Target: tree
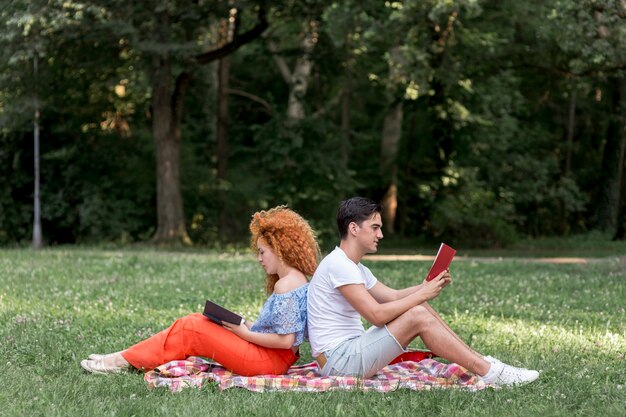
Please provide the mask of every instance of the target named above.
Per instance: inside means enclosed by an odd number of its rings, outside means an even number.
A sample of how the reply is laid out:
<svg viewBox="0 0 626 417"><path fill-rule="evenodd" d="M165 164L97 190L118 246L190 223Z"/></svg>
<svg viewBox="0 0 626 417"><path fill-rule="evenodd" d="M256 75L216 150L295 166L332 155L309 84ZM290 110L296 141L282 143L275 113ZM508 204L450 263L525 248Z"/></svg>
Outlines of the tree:
<svg viewBox="0 0 626 417"><path fill-rule="evenodd" d="M43 244L41 224L40 203L40 162L39 129L39 125L40 111L37 97L35 98L34 121L34 165L35 169L34 178L34 210L32 246L37 249L41 248ZM33 68L35 84L37 86L38 76L38 57L36 53L33 58Z"/></svg>
<svg viewBox="0 0 626 417"><path fill-rule="evenodd" d="M0 36L0 182L0 242L29 241L33 227L33 72L33 45L39 45L41 168L42 227L48 244L93 240L183 242L219 243L245 236L249 211L284 202L303 212L326 237L334 236L331 221L337 200L355 192L384 202L386 229L402 236L421 235L505 244L518 233L536 235L565 234L602 226L611 234L624 215L623 146L624 14L622 2L598 1L409 1L380 3L374 1L314 2L291 0L273 4L267 13L272 29L263 42L250 42L235 55L238 40L262 26L262 2L152 0L148 1L13 1L0 11L0 20L7 29Z"/></svg>
<svg viewBox="0 0 626 417"><path fill-rule="evenodd" d="M563 3L556 1L552 6L559 7L549 17L555 24L548 29L548 33L567 60L553 63L555 70L569 78L585 79L596 85L595 92L595 102L601 104L603 90L607 99L609 115L605 130L602 160L600 168L601 176L596 214L598 229L613 235L615 234L621 198L620 194L624 161L625 136L623 132L624 128L624 91L626 63L626 32L623 28L626 20L626 4L617 1L601 2L590 1Z"/></svg>
<svg viewBox="0 0 626 417"><path fill-rule="evenodd" d="M395 234L395 226L398 201L398 154L402 135L403 119L403 95L399 97L396 91L400 79L404 78L400 69L405 65L400 46L395 46L390 50L388 59L389 71L389 85L387 95L387 100L389 108L384 118L382 130L380 159L381 177L385 191L382 201L382 218L387 231L391 235Z"/></svg>
<svg viewBox="0 0 626 417"><path fill-rule="evenodd" d="M13 106L1 109L4 114L3 123L20 123L23 118L16 115L22 111L32 115L33 131L33 181L34 187L33 200L32 247L39 250L43 245L41 221L40 178L40 114L41 110L39 66L40 57L47 58L47 52L48 42L44 34L61 30L64 26L72 23L72 19L64 16L52 7L49 8L39 2L26 2L16 1L1 12L0 17L5 30L0 40L3 46L6 75L2 81L2 85L7 92L14 88L13 101ZM16 75L15 69L32 62L32 74Z"/></svg>
<svg viewBox="0 0 626 417"><path fill-rule="evenodd" d="M102 3L107 5L115 21L126 29L124 36L130 39L129 45L144 57L144 62L152 80L152 131L155 143L157 178L157 228L153 239L154 243L191 243L186 229L180 181L180 145L182 138L181 124L183 119L185 98L192 80L195 68L223 58L260 36L267 27L267 23L264 3L248 3L249 8L256 8L256 24L243 33L239 33L240 18L238 13L232 41L212 50L206 39L214 15L228 16L228 9L224 10L221 1L189 4L173 1L159 2L148 5L144 2L117 1Z"/></svg>
<svg viewBox="0 0 626 417"><path fill-rule="evenodd" d="M266 43L269 50L284 81L288 87L289 94L286 114L288 126L300 121L306 117L305 102L305 98L309 85L313 63L311 56L318 41L318 36L317 27L319 18L313 9L306 13L305 18L292 24L296 26L301 25L300 29L296 31L296 37L299 38L299 45L295 46L290 45L289 47L296 51L296 57L291 69L287 59L282 55L277 44L272 35L266 36ZM289 40L292 36L280 36ZM289 29L289 25L284 25Z"/></svg>
<svg viewBox="0 0 626 417"><path fill-rule="evenodd" d="M624 117L626 110L626 79L612 77L609 81L608 86L609 100L614 111L610 117L606 134L601 171L606 180L602 183L600 205L598 213L598 225L601 230L615 237L618 227L618 218L620 206L620 198L622 187L624 164L624 156L626 140Z"/></svg>

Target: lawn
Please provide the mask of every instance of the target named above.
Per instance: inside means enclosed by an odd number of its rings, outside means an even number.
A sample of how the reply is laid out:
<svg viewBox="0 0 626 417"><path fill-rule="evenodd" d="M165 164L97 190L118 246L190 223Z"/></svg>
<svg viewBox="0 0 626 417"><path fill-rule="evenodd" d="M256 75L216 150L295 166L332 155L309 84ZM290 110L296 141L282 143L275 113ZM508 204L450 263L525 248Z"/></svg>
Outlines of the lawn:
<svg viewBox="0 0 626 417"><path fill-rule="evenodd" d="M586 264L537 264L505 259L498 262L463 261L453 264L454 282L432 303L468 343L478 350L514 364L541 370L538 382L521 387L472 393L458 390L400 391L387 394L355 392L312 393L253 393L239 389L220 391L213 385L173 394L163 389L149 390L140 373L101 376L84 373L78 363L90 353L116 351L152 334L186 313L199 311L206 296L254 319L264 300L263 275L250 254L189 253L131 249L119 250L59 248L36 252L24 249L0 250L0 359L4 368L0 399L0 416L238 416L317 415L418 416L533 416L623 416L626 402L626 264L613 256ZM366 262L376 275L392 286L407 286L426 273L429 262L393 262ZM302 362L310 361L310 348L305 344Z"/></svg>

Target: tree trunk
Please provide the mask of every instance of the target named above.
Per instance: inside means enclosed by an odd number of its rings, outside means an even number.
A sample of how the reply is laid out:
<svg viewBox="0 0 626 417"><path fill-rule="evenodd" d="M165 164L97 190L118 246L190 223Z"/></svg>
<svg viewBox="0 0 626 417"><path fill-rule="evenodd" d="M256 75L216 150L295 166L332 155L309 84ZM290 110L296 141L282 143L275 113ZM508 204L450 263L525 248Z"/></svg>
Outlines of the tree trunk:
<svg viewBox="0 0 626 417"><path fill-rule="evenodd" d="M386 116L384 120L381 145L381 163L382 177L385 182L386 191L382 201L382 219L386 230L389 235L395 234L395 222L398 198L397 193L397 180L398 162L397 164L398 151L402 133L403 113L403 104L401 100L398 104L394 105Z"/></svg>
<svg viewBox="0 0 626 417"><path fill-rule="evenodd" d="M230 56L225 56L218 61L217 68L217 79L216 104L217 114L216 121L217 163L217 172L216 177L219 187L216 196L218 207L218 218L217 222L218 230L222 237L228 236L227 228L228 226L227 187L224 186L227 180L228 163L229 155L229 128L230 124L229 107ZM238 18L238 10L233 7L230 10L230 15L228 19L223 19L220 23L219 35L222 47L234 40L235 23ZM232 6L234 2L232 0L228 2Z"/></svg>
<svg viewBox="0 0 626 417"><path fill-rule="evenodd" d="M570 100L568 116L567 132L567 136L566 153L564 174L566 176L570 175L571 171L571 162L573 149L573 145L575 122L576 98L576 92L573 86L570 95Z"/></svg>
<svg viewBox="0 0 626 417"><path fill-rule="evenodd" d="M217 111L216 131L217 145L217 177L218 181L225 181L227 176L228 158L229 104L230 56L225 56L218 61L217 76L217 101L216 105ZM220 35L222 47L234 40L235 23L238 18L238 10L231 7L229 19L224 19L221 23ZM232 6L232 0L228 3Z"/></svg>
<svg viewBox="0 0 626 417"><path fill-rule="evenodd" d="M445 169L448 165L453 146L452 141L451 123L440 116L441 108L448 112L448 107L444 83L436 75L431 82L431 87L432 93L428 100L428 106L432 116L432 122L433 126L432 131L433 144L438 144L438 147L433 148L434 152L433 157L436 167L441 170ZM431 55L430 66L432 69L439 70L442 68L447 49L448 42L453 34L455 25L457 21L458 11L452 11L449 15L445 30L441 31L434 28L431 34L433 42L436 44L436 53Z"/></svg>
<svg viewBox="0 0 626 417"><path fill-rule="evenodd" d="M228 148L229 115L228 104L229 77L230 59L227 57L220 60L218 66L217 110L216 130L217 148L217 179L221 181L226 180L228 163Z"/></svg>
<svg viewBox="0 0 626 417"><path fill-rule="evenodd" d="M157 229L152 241L159 243L192 244L185 227L180 175L180 146L182 137L181 129L184 99L188 90L191 79L190 73L185 70L177 77L173 86L172 58L166 53L153 57L153 75L152 100L153 116L152 125L156 151L157 173ZM263 2L257 8L258 22L254 27L218 48L195 56L195 64L203 65L224 58L261 35L268 26ZM159 31L158 42L167 45L169 41L169 17L167 9L158 13L157 22ZM238 22L236 10L232 9L231 16L236 27Z"/></svg>
<svg viewBox="0 0 626 417"><path fill-rule="evenodd" d="M350 153L351 145L350 115L351 97L352 77L350 73L347 73L346 75L342 97L341 120L341 132L340 155L341 170L346 171L348 168L348 162Z"/></svg>
<svg viewBox="0 0 626 417"><path fill-rule="evenodd" d="M223 185L227 182L227 173L229 153L228 139L229 125L229 81L230 57L225 57L218 62L217 107L216 133L217 143L217 180L219 187L216 197L218 201L218 228L220 235L224 237L228 235L227 229L228 227L227 188Z"/></svg>
<svg viewBox="0 0 626 417"><path fill-rule="evenodd" d="M403 78L403 73L401 69L405 63L405 59L399 45L389 50L390 55L387 99L392 106L384 118L381 145L381 177L385 191L381 204L383 209L381 215L386 230L389 235L394 235L398 202L397 178L398 174L398 151L402 135L403 113L403 99L397 100L395 91Z"/></svg>
<svg viewBox="0 0 626 417"><path fill-rule="evenodd" d="M405 181L414 182L415 175L412 165L412 158L415 150L417 119L417 113L414 105L413 108L410 112L411 115L408 119L406 131L406 147L400 151L404 156L405 162L402 175ZM401 235L405 235L406 228L409 215L409 209L410 201L419 198L415 195L408 195L404 192L398 199L398 206L399 208L396 215L396 232ZM414 184L410 184L407 188L411 187Z"/></svg>
<svg viewBox="0 0 626 417"><path fill-rule="evenodd" d="M626 240L626 182L624 179L626 175L626 166L623 166L622 177L621 198L620 211L619 209L617 229L615 235L613 236L613 240Z"/></svg>
<svg viewBox="0 0 626 417"><path fill-rule="evenodd" d="M35 98L34 131L34 212L33 230L32 241L33 248L38 249L43 246L40 212L40 132L39 125L40 113L38 97ZM38 78L38 60L37 53L35 52L33 64L34 76L36 83Z"/></svg>
<svg viewBox="0 0 626 417"><path fill-rule="evenodd" d="M626 90L626 81L623 79L611 78L608 89L611 93L612 110L607 130L601 171L602 185L598 211L598 227L601 231L608 232L613 236L617 229L617 220L620 202L620 191L622 178L625 142L624 127L624 112L626 108L624 101Z"/></svg>
<svg viewBox="0 0 626 417"><path fill-rule="evenodd" d="M290 83L287 114L288 120L295 121L304 119L305 115L304 98L306 94L313 64L309 56L313 46L308 34L302 46L304 53L297 60Z"/></svg>
<svg viewBox="0 0 626 417"><path fill-rule="evenodd" d="M353 77L354 59L352 55L352 44L350 35L348 33L345 38L345 50L347 57L344 63L345 76L344 77L344 83L341 100L341 115L340 158L341 170L345 172L348 168L348 163L351 150L351 119L350 112L352 93L352 83Z"/></svg>
<svg viewBox="0 0 626 417"><path fill-rule="evenodd" d="M317 23L314 19L308 22L308 27L305 31L301 46L301 54L297 59L293 70L290 70L285 58L279 55L277 46L270 40L267 41L267 45L282 76L289 88L289 92L287 114L288 123L293 123L298 121L304 119L306 115L304 103L304 98L308 88L313 62L310 57L317 42L317 38L316 27Z"/></svg>
<svg viewBox="0 0 626 417"><path fill-rule="evenodd" d="M154 57L154 75L152 93L153 118L152 125L156 153L157 205L157 228L153 241L159 244L192 244L185 226L180 176L180 156L182 103L186 89L183 82L174 92L171 62L168 56Z"/></svg>

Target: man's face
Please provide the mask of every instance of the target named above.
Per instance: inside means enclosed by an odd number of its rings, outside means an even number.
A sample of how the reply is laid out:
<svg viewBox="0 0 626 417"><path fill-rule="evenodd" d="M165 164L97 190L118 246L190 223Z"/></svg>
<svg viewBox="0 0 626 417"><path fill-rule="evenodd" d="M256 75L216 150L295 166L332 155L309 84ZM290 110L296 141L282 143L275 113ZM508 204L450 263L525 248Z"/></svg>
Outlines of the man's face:
<svg viewBox="0 0 626 417"><path fill-rule="evenodd" d="M359 243L365 253L373 253L377 252L378 241L383 238L382 227L382 220L379 213L374 213L370 218L362 222L360 226L356 224L356 236Z"/></svg>

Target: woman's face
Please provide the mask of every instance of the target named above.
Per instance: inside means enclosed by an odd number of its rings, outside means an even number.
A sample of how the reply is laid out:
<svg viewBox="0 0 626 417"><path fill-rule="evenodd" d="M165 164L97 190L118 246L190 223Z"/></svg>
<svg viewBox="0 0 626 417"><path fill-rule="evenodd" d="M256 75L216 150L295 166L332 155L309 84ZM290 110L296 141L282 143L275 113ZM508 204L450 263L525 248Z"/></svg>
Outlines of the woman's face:
<svg viewBox="0 0 626 417"><path fill-rule="evenodd" d="M267 274L270 275L277 274L278 268L280 264L280 260L273 251L271 247L260 237L257 241L258 254L257 258L259 262Z"/></svg>

